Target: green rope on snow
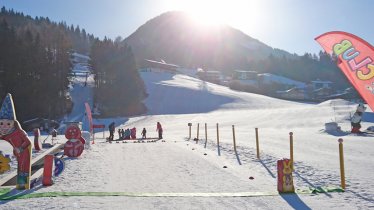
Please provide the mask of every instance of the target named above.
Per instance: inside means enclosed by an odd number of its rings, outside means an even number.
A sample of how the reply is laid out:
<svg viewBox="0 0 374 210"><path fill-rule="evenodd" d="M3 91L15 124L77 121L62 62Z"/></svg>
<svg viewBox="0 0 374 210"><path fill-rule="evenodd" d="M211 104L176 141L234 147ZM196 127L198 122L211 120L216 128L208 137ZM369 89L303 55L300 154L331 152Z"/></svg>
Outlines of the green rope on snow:
<svg viewBox="0 0 374 210"><path fill-rule="evenodd" d="M31 193L27 194L27 190L23 193L11 195L5 194L0 194L0 200L28 199L33 198L51 197L55 197L90 196L115 196L138 197L248 197L271 196L275 196L280 195L277 191L271 192L250 192L216 193L155 193L117 192L51 192L35 193ZM340 188L332 187L317 187L319 188L297 189L295 193L286 193L291 195L294 194L312 194L321 193L340 192L344 192L344 190Z"/></svg>

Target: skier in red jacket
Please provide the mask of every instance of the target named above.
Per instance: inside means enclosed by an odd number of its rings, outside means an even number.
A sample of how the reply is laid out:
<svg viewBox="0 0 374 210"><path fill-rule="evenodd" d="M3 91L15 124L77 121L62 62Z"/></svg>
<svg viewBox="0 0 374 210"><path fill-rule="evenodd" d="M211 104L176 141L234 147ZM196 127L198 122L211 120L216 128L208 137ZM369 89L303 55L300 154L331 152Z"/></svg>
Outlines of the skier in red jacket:
<svg viewBox="0 0 374 210"><path fill-rule="evenodd" d="M156 131L158 131L158 139L163 139L162 135L163 131L162 127L160 123L161 122L157 122L157 127Z"/></svg>

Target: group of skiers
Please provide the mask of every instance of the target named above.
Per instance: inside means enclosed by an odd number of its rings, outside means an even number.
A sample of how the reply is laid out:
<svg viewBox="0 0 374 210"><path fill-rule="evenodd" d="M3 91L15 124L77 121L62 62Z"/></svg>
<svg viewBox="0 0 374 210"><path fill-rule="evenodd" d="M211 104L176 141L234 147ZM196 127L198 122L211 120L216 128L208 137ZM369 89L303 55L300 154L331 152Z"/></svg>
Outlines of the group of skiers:
<svg viewBox="0 0 374 210"><path fill-rule="evenodd" d="M119 128L117 132L118 132L119 139L122 140L136 139L136 128L134 127L130 129L129 128L125 129L121 129ZM113 122L108 125L109 129L110 135L108 139L109 141L113 141L114 139L115 126L115 122ZM158 139L162 139L163 138L162 136L163 130L161 125L160 122L157 122L157 125L156 130L158 133ZM142 133L141 131L142 139L146 139L147 138L146 134L147 132L146 128L143 128Z"/></svg>
<svg viewBox="0 0 374 210"><path fill-rule="evenodd" d="M124 140L132 139L136 139L136 129L134 126L132 129L126 128L128 129L118 129L118 133L119 139Z"/></svg>

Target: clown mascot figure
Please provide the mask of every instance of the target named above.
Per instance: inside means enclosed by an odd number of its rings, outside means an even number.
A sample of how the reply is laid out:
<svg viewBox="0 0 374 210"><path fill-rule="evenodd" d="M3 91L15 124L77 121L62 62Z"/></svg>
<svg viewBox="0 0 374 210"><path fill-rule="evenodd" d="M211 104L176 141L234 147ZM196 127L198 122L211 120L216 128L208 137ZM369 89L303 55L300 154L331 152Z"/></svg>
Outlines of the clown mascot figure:
<svg viewBox="0 0 374 210"><path fill-rule="evenodd" d="M4 140L10 143L13 147L13 152L17 159L18 164L17 171L17 183L16 188L20 190L26 189L30 189L31 161L31 142L26 133L21 127L19 123L16 119L15 111L13 102L11 94L8 93L5 98L3 102L2 106L0 110L0 140Z"/></svg>

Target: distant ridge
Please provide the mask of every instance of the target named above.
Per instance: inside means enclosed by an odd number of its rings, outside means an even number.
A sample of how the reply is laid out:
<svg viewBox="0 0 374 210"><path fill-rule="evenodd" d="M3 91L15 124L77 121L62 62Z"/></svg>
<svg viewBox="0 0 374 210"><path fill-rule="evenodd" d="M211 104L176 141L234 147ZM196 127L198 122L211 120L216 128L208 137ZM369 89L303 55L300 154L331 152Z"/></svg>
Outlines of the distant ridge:
<svg viewBox="0 0 374 210"><path fill-rule="evenodd" d="M160 60L164 60L169 63L177 64L186 67L201 67L207 69L214 69L228 72L234 69L248 69L250 62L268 58L271 55L278 57L284 56L288 58L297 57L285 51L273 48L249 36L238 30L226 25L214 26L215 27L204 28L185 13L176 11L165 13L148 21L137 29L137 30L123 41L131 46L139 67L144 66L144 59Z"/></svg>

